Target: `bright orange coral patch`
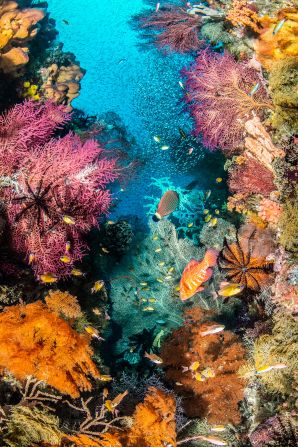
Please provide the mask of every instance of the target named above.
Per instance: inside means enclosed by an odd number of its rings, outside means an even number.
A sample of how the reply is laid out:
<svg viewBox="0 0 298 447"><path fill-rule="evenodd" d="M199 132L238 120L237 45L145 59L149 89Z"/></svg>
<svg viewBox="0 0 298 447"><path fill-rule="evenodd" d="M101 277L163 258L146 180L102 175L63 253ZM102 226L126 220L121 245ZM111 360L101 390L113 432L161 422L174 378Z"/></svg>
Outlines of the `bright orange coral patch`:
<svg viewBox="0 0 298 447"><path fill-rule="evenodd" d="M32 304L11 306L0 314L0 373L9 370L18 380L23 380L28 376L33 376L64 393L77 397L80 391L91 390L91 384L87 376L99 377L99 372L91 359L92 351L87 338L73 330L68 323L50 311L40 300Z"/></svg>

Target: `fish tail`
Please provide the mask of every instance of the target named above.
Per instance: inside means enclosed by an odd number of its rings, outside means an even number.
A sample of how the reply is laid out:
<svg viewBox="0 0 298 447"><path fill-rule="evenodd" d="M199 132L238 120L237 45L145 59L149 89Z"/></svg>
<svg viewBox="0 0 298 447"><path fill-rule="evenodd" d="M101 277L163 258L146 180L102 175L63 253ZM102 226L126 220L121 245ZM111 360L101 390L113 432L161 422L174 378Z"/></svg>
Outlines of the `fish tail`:
<svg viewBox="0 0 298 447"><path fill-rule="evenodd" d="M152 218L154 222L156 222L160 221L162 217L159 213L155 213Z"/></svg>
<svg viewBox="0 0 298 447"><path fill-rule="evenodd" d="M182 366L182 373L183 373L187 372L189 368L185 366Z"/></svg>
<svg viewBox="0 0 298 447"><path fill-rule="evenodd" d="M207 262L209 267L213 267L217 264L217 260L219 252L216 250L212 248L211 248L209 249L208 249L205 255L205 256L204 260Z"/></svg>

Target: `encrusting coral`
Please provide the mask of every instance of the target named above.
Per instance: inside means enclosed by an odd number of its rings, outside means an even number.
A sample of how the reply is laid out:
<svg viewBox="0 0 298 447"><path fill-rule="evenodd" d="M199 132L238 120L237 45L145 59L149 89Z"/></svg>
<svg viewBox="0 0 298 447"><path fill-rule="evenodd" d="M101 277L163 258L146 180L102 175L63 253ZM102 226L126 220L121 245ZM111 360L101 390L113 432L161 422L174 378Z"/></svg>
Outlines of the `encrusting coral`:
<svg viewBox="0 0 298 447"><path fill-rule="evenodd" d="M18 76L20 70L29 60L28 51L29 53L28 41L36 36L38 29L37 24L44 18L45 14L43 10L30 8L24 9L19 9L17 2L4 0L0 5L0 47L1 51L0 62L0 71Z"/></svg>
<svg viewBox="0 0 298 447"><path fill-rule="evenodd" d="M200 333L215 324L212 320L203 322L204 314L200 308L192 308L185 313L186 321L183 326L173 331L163 344L161 352L166 379L172 383L181 383L182 385L175 385L176 393L186 397L183 402L186 414L192 417L206 417L209 423L221 424L232 423L237 424L240 420L240 415L238 411L238 404L243 396L243 382L237 378L237 371L244 362L245 350L238 337L232 331L226 331L202 337ZM196 374L208 368L214 373L203 381L192 377L191 370L183 373L182 366L189 366L196 361L200 362Z"/></svg>
<svg viewBox="0 0 298 447"><path fill-rule="evenodd" d="M72 329L69 324L52 312L41 301L26 305L18 305L7 308L0 315L0 343L1 349L0 370L2 374L6 370L10 371L17 379L23 380L28 376L33 376L62 392L75 397L79 396L79 390L91 390L91 384L87 376L99 377L98 371L91 359L92 351L89 337L81 335Z"/></svg>
<svg viewBox="0 0 298 447"><path fill-rule="evenodd" d="M62 292L58 290L53 291L49 291L48 295L44 298L48 308L58 316L60 316L68 320L68 319L72 320L80 317L83 315L79 304L76 297L67 292Z"/></svg>

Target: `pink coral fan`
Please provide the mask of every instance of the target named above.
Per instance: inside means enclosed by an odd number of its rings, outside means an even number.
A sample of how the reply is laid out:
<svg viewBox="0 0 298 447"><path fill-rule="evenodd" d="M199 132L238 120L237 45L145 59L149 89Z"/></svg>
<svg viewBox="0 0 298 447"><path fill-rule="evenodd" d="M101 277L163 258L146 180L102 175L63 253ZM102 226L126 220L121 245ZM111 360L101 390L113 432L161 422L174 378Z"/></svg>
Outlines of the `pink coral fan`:
<svg viewBox="0 0 298 447"><path fill-rule="evenodd" d="M50 139L53 130L68 118L61 114L61 107L47 104L39 107L30 103L19 106L2 119L7 122L11 122L11 114L15 117L13 135L6 135L7 145L4 141L0 146L2 185L0 197L4 205L10 231L12 245L15 250L29 259L36 274L49 273L59 276L68 275L75 261L81 259L86 248L81 238L82 234L97 224L97 216L107 212L111 200L109 192L106 188L107 184L115 179L118 175L115 164L115 160L102 157L103 151L95 140L88 140L83 144L78 136L71 134L59 139ZM12 150L15 143L16 152L21 148L22 158L16 156L12 164L8 166L6 176L4 163L6 150ZM40 126L36 130L35 117ZM67 241L71 247L66 250ZM28 119L29 111L32 116Z"/></svg>
<svg viewBox="0 0 298 447"><path fill-rule="evenodd" d="M264 87L264 81L259 72L249 66L247 62L237 63L227 51L222 55L213 53L208 49L200 52L193 66L188 70L183 70L187 80L186 85L187 89L186 100L190 105L191 110L195 123L195 135L202 134L204 145L212 150L218 147L229 150L235 149L243 141L244 126L246 121L252 116L252 112L259 112L272 107Z"/></svg>
<svg viewBox="0 0 298 447"><path fill-rule="evenodd" d="M269 196L271 192L275 190L276 188L273 182L274 178L273 173L260 163L252 158L245 158L241 164L235 164L232 170L230 170L229 177L229 187L232 192L240 193L245 194L245 193L252 194L261 194L265 196Z"/></svg>
<svg viewBox="0 0 298 447"><path fill-rule="evenodd" d="M282 212L282 208L281 205L274 201L267 198L263 198L260 202L259 204L259 208L258 215L265 221L274 226L276 226L277 225Z"/></svg>
<svg viewBox="0 0 298 447"><path fill-rule="evenodd" d="M168 5L161 8L157 11L152 12L149 16L142 16L136 17L139 27L144 30L149 30L151 40L160 48L166 48L179 53L184 53L197 50L200 44L198 37L198 28L200 21L200 17L197 15L187 13L185 9L172 5Z"/></svg>
<svg viewBox="0 0 298 447"><path fill-rule="evenodd" d="M295 418L288 414L281 415L276 415L268 419L257 427L250 435L249 437L252 447L293 447L297 445L298 439L297 420L296 422Z"/></svg>

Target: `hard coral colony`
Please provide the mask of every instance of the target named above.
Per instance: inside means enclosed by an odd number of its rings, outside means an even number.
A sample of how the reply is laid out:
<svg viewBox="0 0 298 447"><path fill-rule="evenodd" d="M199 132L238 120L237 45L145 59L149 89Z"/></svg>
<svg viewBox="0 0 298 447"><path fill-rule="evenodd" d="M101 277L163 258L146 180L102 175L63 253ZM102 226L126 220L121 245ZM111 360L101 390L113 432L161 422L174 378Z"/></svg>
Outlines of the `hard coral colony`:
<svg viewBox="0 0 298 447"><path fill-rule="evenodd" d="M57 15L57 25L49 15L56 6L31 0L1 1L0 6L0 341L0 446L6 447L168 447L190 446L267 447L295 447L298 442L298 361L298 237L297 104L298 17L297 2L285 0L210 0L196 4L183 0L168 3L144 0L144 9L120 1L97 3L98 17L88 16L91 6L80 14L80 2L73 1L70 18ZM61 26L66 40L76 38L76 48L88 70L83 69L73 53L64 51L56 28ZM131 47L137 32L142 39L142 53ZM82 78L86 75L85 88L95 89L80 95ZM109 111L102 115L107 92ZM68 11L63 0L60 10ZM156 108L158 115L147 113Z"/></svg>

